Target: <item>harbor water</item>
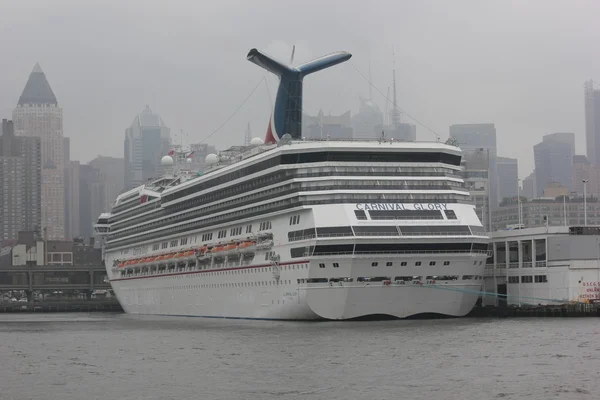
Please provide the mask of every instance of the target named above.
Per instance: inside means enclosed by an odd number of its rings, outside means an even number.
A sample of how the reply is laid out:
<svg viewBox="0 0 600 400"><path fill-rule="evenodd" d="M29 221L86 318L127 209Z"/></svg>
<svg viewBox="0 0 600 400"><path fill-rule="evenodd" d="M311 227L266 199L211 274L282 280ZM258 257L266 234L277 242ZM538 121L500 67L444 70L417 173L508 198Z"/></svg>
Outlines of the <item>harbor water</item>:
<svg viewBox="0 0 600 400"><path fill-rule="evenodd" d="M63 313L59 314L0 314L0 399L117 399L121 400L178 399L198 398L207 399L445 399L591 399L600 397L600 320L596 318L461 319L334 322L282 322L139 316L103 313Z"/></svg>

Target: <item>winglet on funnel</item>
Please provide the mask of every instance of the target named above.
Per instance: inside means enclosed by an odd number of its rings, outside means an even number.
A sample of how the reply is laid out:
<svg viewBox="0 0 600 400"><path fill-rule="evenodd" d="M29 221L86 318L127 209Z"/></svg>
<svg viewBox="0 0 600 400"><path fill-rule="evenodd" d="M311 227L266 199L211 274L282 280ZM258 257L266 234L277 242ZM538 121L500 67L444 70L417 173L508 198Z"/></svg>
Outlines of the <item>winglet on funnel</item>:
<svg viewBox="0 0 600 400"><path fill-rule="evenodd" d="M351 58L352 54L345 52L336 52L298 66L287 65L255 49L251 49L247 56L248 60L278 76L280 80L273 111L267 131L265 143L276 143L285 133L289 133L293 139L301 139L303 78L307 75L344 62Z"/></svg>

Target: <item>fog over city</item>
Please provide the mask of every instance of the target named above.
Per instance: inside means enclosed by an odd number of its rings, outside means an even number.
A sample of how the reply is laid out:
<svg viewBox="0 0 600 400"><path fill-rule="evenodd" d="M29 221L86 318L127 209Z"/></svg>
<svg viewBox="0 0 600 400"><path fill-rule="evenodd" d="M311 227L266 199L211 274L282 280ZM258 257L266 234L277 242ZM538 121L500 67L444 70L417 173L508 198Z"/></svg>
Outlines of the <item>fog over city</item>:
<svg viewBox="0 0 600 400"><path fill-rule="evenodd" d="M71 157L86 162L99 155L123 157L124 131L147 104L162 117L174 135L183 129L189 142L201 142L226 120L265 76L267 80L224 127L206 141L220 148L243 142L246 125L250 123L255 136L264 136L276 87L276 78L246 61L246 52L254 46L284 60L289 59L292 46L296 45L296 64L339 49L353 53L352 61L305 79L304 109L307 114L357 112L360 96L368 96L368 83L356 70L368 76L370 60L374 100L382 110L386 109L384 95L392 80L392 53L395 49L399 107L446 140L449 124L496 123L499 155L519 158L519 176L524 179L533 169L532 146L552 132L575 132L577 154L585 154L583 82L588 79L600 80L600 54L597 50L600 8L599 1L409 1L304 1L295 6L290 2L258 0L184 1L129 0L125 1L33 0L28 2L3 0L0 18L0 40L2 51L0 66L0 115L9 120L34 64L39 61L64 112L64 135L71 138ZM430 131L403 114L403 121L417 124L417 140L436 140Z"/></svg>

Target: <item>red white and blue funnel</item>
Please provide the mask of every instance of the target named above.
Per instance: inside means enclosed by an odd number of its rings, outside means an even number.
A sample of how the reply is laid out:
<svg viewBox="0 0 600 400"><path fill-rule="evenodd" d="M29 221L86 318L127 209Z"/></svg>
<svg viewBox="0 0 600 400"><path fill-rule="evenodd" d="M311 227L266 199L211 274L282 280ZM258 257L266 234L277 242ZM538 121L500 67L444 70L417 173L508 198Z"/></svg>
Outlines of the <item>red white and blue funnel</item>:
<svg viewBox="0 0 600 400"><path fill-rule="evenodd" d="M277 143L286 132L291 135L292 139L298 140L302 138L302 104L303 78L307 75L346 61L351 58L352 54L345 52L337 52L303 64L296 67L282 63L256 49L251 49L247 56L248 60L278 76L280 80L273 111L267 130L265 143Z"/></svg>

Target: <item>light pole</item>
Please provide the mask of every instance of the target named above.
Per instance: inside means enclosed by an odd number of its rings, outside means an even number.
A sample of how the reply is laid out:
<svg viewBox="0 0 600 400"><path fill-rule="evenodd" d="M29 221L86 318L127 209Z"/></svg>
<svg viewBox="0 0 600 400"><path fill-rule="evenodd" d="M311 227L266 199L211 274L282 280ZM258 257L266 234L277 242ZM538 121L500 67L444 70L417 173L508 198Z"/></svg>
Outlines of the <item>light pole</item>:
<svg viewBox="0 0 600 400"><path fill-rule="evenodd" d="M520 192L520 185L521 179L518 178L517 181L517 202L518 210L517 208L518 214L518 219L519 229L523 228L522 227L522 213L521 209Z"/></svg>
<svg viewBox="0 0 600 400"><path fill-rule="evenodd" d="M587 179L583 179L584 191L584 226L587 226L587 185L588 181Z"/></svg>

